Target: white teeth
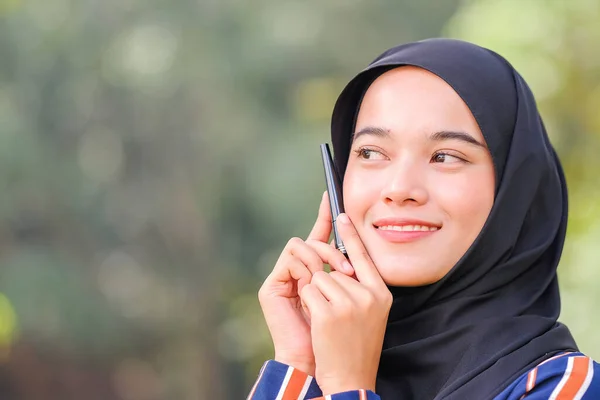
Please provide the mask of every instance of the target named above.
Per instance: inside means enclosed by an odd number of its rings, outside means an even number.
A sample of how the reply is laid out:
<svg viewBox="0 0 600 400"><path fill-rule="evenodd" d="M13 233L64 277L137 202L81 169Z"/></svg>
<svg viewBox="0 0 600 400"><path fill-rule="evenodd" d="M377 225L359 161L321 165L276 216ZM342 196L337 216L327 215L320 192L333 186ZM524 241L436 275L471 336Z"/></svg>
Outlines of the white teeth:
<svg viewBox="0 0 600 400"><path fill-rule="evenodd" d="M388 225L386 226L379 226L378 229L384 230L405 231L435 231L439 229L438 227L434 227L417 225L406 225L398 226L392 225Z"/></svg>

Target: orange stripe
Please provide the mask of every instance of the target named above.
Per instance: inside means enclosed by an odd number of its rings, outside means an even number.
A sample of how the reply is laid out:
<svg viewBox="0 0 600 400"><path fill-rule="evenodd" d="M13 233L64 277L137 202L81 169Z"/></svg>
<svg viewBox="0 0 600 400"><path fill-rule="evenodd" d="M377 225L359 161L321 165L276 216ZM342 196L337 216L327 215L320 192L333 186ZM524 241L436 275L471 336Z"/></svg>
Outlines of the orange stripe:
<svg viewBox="0 0 600 400"><path fill-rule="evenodd" d="M287 386L282 398L282 400L297 400L303 388L308 375L300 370L294 369L291 375Z"/></svg>
<svg viewBox="0 0 600 400"><path fill-rule="evenodd" d="M536 381L537 377L537 369L546 363L558 358L559 358L570 354L574 352L564 352L566 353L556 355L550 358L543 361L535 368L528 373L526 384L526 390L524 394L520 398L520 400L523 400L526 396L535 386Z"/></svg>
<svg viewBox="0 0 600 400"><path fill-rule="evenodd" d="M528 375L527 385L526 388L526 393L532 390L535 386L537 375L537 368L534 368Z"/></svg>
<svg viewBox="0 0 600 400"><path fill-rule="evenodd" d="M528 373L526 384L526 388L525 392L520 398L520 400L523 400L526 396L535 386L537 374L537 370L538 368L536 367Z"/></svg>
<svg viewBox="0 0 600 400"><path fill-rule="evenodd" d="M588 373L589 365L589 357L577 356L573 358L573 368L569 377L564 386L558 395L556 400L572 400L579 390L583 384Z"/></svg>

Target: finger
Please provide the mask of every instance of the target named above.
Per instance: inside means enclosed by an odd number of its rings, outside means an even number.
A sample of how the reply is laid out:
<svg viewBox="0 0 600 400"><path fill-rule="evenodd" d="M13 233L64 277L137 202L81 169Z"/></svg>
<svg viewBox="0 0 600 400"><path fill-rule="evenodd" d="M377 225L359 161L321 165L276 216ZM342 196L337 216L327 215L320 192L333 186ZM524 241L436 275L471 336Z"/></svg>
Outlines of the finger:
<svg viewBox="0 0 600 400"><path fill-rule="evenodd" d="M341 254L344 256L344 261L342 261L342 265L340 270L336 269L337 270L345 273L349 276L351 277L355 280L357 279L355 273L354 274L354 269L349 261L347 256L345 254ZM335 240L336 239L332 239L329 245L332 248L338 251L339 251L336 245Z"/></svg>
<svg viewBox="0 0 600 400"><path fill-rule="evenodd" d="M289 281L291 277L297 280L301 273L307 275L309 281L313 273L323 269L323 263L320 258L313 249L309 246L300 238L295 237L290 239L279 257L273 270L267 278L268 281L281 283Z"/></svg>
<svg viewBox="0 0 600 400"><path fill-rule="evenodd" d="M286 253L281 258L272 272L266 279L259 292L259 298L267 299L273 296L278 296L290 298L297 296L300 290L312 280L312 272L300 260ZM290 281L297 281L297 291L293 290L293 286L288 285ZM279 266L280 263L284 266Z"/></svg>
<svg viewBox="0 0 600 400"><path fill-rule="evenodd" d="M334 279L328 274L324 272L313 274L313 278L310 285L315 285L319 290L325 299L335 305L338 304L346 304L350 302L350 296L348 292Z"/></svg>
<svg viewBox="0 0 600 400"><path fill-rule="evenodd" d="M290 277L297 282L297 286L296 293L300 293L304 286L308 284L312 281L313 274L302 261L296 258L291 257L289 261L288 268L290 272Z"/></svg>
<svg viewBox="0 0 600 400"><path fill-rule="evenodd" d="M341 213L336 220L338 230L344 244L350 260L355 271L358 281L371 287L376 288L384 288L385 284L373 262L349 217L345 213Z"/></svg>
<svg viewBox="0 0 600 400"><path fill-rule="evenodd" d="M354 294L355 294L362 290L366 290L363 284L359 283L354 275L350 276L344 274L337 271L333 271L328 275L334 280L349 293L355 297Z"/></svg>
<svg viewBox="0 0 600 400"><path fill-rule="evenodd" d="M317 218L313 227L306 240L316 240L322 242L328 242L329 238L331 234L332 226L331 214L329 206L329 202L326 190L323 194L319 208Z"/></svg>
<svg viewBox="0 0 600 400"><path fill-rule="evenodd" d="M336 270L346 274L350 276L354 274L354 270L350 262L346 259L345 255L335 248L325 243L319 241L313 240L307 240L306 243L313 248L314 251L318 254L322 261L328 264Z"/></svg>
<svg viewBox="0 0 600 400"><path fill-rule="evenodd" d="M306 285L300 293L301 302L304 309L307 314L311 320L316 316L322 315L329 311L330 304L325 298L319 289L312 283Z"/></svg>
<svg viewBox="0 0 600 400"><path fill-rule="evenodd" d="M393 302L393 296L388 287L386 286L373 290L354 279L334 271L328 275L337 282L350 294L350 299L355 307L369 307L369 304L374 301L384 308L390 309Z"/></svg>
<svg viewBox="0 0 600 400"><path fill-rule="evenodd" d="M290 240L288 249L290 254L298 259L313 273L324 270L324 262L319 255L313 248L300 238L294 238Z"/></svg>

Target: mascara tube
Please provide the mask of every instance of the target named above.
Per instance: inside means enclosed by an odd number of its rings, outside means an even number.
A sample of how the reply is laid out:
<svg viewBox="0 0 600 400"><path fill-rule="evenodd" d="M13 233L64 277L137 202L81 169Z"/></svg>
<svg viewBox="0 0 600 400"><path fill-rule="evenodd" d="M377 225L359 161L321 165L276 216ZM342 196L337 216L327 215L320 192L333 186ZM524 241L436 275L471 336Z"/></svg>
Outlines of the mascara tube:
<svg viewBox="0 0 600 400"><path fill-rule="evenodd" d="M344 212L342 192L341 181L337 172L334 166L333 161L329 147L327 143L320 145L322 159L324 168L326 184L332 220L332 229L336 248L348 258L347 252L341 239L336 225L336 221L339 214Z"/></svg>

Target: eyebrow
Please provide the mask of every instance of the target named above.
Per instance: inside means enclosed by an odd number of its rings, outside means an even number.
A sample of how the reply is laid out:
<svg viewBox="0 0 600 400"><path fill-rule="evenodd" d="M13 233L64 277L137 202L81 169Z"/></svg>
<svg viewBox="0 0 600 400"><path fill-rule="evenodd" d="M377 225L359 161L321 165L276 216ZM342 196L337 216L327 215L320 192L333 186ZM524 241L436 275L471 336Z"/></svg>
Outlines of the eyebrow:
<svg viewBox="0 0 600 400"><path fill-rule="evenodd" d="M453 140L459 140L475 146L487 149L487 146L483 143L480 142L474 138L470 135L464 132L454 131L440 131L434 133L430 136L430 140L436 141Z"/></svg>
<svg viewBox="0 0 600 400"><path fill-rule="evenodd" d="M467 133L458 131L447 131L445 130L436 132L430 135L429 139L438 142L448 140L459 140L475 146L487 149L485 144L480 142ZM368 126L352 134L351 137L351 143L356 140L361 136L366 135L373 135L382 138L389 138L391 135L390 130L385 128L372 126Z"/></svg>
<svg viewBox="0 0 600 400"><path fill-rule="evenodd" d="M370 126L366 126L368 127L363 128L359 131L352 134L351 137L351 143L361 136L364 135L373 135L382 138L388 138L391 136L390 131L391 130L380 127Z"/></svg>

